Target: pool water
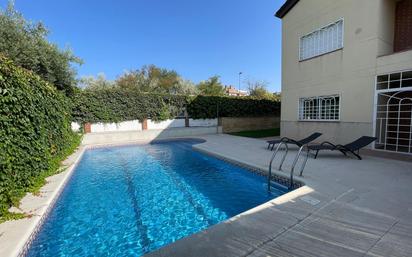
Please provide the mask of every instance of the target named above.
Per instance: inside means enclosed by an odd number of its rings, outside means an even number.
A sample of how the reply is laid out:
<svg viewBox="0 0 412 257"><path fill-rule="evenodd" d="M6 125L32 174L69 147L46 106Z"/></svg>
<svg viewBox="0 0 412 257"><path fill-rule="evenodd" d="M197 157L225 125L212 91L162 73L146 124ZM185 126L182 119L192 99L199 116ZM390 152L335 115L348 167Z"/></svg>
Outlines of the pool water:
<svg viewBox="0 0 412 257"><path fill-rule="evenodd" d="M286 192L280 187L269 194L266 189L266 182L265 178L237 166L192 150L192 145L199 142L191 139L191 141L173 141L146 145L100 148L86 151L73 174L29 249L28 256L140 256L184 237L200 231L272 199Z"/></svg>

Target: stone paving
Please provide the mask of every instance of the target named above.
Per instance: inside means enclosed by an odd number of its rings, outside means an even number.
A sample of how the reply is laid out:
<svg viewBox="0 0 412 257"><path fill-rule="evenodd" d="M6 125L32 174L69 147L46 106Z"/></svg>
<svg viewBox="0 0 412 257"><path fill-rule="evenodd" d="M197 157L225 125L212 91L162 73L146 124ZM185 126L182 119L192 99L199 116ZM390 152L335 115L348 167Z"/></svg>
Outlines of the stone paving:
<svg viewBox="0 0 412 257"><path fill-rule="evenodd" d="M341 153L329 152L322 152L317 159L309 159L301 181L306 185L301 188L195 235L187 237L150 254L148 256L301 256L412 256L412 163L367 156L362 161L345 157ZM213 135L204 137L208 141L194 147L232 160L266 170L272 153L266 149L265 141L225 135ZM287 176L296 150L290 152L284 166L284 171L278 173Z"/></svg>

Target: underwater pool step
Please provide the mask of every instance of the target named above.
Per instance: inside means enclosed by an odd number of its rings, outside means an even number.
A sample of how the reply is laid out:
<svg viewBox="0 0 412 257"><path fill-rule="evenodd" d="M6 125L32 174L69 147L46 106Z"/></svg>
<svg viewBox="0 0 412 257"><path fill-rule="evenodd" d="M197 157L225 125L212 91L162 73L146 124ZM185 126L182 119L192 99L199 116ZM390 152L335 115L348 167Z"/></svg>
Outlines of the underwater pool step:
<svg viewBox="0 0 412 257"><path fill-rule="evenodd" d="M271 179L270 184L271 189L274 189L281 192L286 192L291 191L288 189L290 188L286 186L278 183L279 182L273 181Z"/></svg>

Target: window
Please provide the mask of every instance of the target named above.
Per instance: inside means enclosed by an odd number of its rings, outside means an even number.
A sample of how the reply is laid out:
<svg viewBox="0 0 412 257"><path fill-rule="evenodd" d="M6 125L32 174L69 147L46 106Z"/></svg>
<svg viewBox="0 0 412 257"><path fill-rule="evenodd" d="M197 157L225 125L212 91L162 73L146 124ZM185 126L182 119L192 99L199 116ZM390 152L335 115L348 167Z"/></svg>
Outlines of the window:
<svg viewBox="0 0 412 257"><path fill-rule="evenodd" d="M299 102L299 120L316 120L335 121L341 119L339 114L340 110L339 105L340 107L340 99L339 95L333 95L331 96L324 96L305 98L301 98Z"/></svg>
<svg viewBox="0 0 412 257"><path fill-rule="evenodd" d="M377 76L377 81L376 90L386 90L390 89L403 88L412 87L412 70L408 71L400 72L389 74L381 75Z"/></svg>
<svg viewBox="0 0 412 257"><path fill-rule="evenodd" d="M343 48L343 19L325 27L319 29L311 33L300 38L300 61L334 51Z"/></svg>

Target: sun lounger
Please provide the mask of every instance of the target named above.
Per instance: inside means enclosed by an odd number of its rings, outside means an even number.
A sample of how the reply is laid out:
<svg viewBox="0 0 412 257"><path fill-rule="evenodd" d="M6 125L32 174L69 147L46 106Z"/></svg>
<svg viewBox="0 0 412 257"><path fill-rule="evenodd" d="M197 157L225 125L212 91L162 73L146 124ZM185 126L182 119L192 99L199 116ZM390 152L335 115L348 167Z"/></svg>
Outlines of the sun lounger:
<svg viewBox="0 0 412 257"><path fill-rule="evenodd" d="M329 150L333 151L337 150L341 152L342 152L346 157L348 153L352 153L355 156L360 160L363 158L359 155L359 150L365 147L376 140L378 139L375 137L363 136L358 139L348 144L344 145L339 145L341 144L336 145L326 141L320 144L316 145L311 145L307 147L309 152L310 151L316 151L316 153L314 158L316 159L320 150Z"/></svg>
<svg viewBox="0 0 412 257"><path fill-rule="evenodd" d="M303 139L299 140L295 140L290 138L284 137L278 140L275 140L267 141L268 145L268 150L271 146L271 150L273 150L275 146L276 145L280 143L292 144L296 145L300 147L309 143L313 141L322 135L322 133L316 132Z"/></svg>

